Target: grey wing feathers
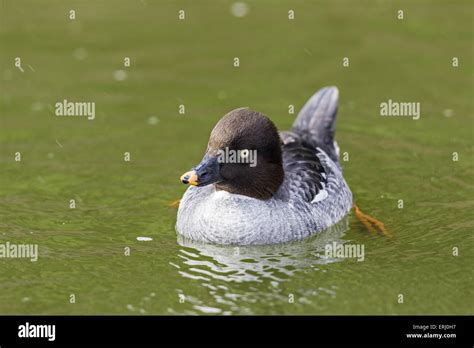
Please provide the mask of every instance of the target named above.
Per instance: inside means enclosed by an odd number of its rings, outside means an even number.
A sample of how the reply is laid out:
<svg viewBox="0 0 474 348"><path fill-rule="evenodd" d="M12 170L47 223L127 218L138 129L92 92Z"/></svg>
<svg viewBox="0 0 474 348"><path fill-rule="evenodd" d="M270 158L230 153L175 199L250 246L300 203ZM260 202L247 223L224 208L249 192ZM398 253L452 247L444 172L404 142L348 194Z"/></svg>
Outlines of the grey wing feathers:
<svg viewBox="0 0 474 348"><path fill-rule="evenodd" d="M283 164L290 195L295 195L301 197L307 202L312 202L315 196L323 189L326 182L326 177L324 168L316 154L318 149L306 142L297 134L290 132L284 132L281 134L283 141L282 153L283 157Z"/></svg>
<svg viewBox="0 0 474 348"><path fill-rule="evenodd" d="M292 132L296 133L308 143L315 147L319 147L326 152L331 159L338 164L338 154L334 143L335 123L337 113L338 99L339 92L337 87L326 87L321 89L308 100L298 115L293 125Z"/></svg>

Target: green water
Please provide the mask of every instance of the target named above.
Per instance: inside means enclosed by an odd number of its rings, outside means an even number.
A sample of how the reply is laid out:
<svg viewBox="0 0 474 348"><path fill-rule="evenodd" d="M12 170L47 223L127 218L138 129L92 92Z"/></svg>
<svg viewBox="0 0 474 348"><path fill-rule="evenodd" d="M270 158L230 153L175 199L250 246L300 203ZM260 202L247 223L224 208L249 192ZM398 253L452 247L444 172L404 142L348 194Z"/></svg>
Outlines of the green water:
<svg viewBox="0 0 474 348"><path fill-rule="evenodd" d="M0 259L0 314L473 314L473 103L473 4L468 1L373 1L267 1L249 2L249 13L243 18L232 17L228 1L173 2L169 1L0 1L0 112L0 242L38 244L38 262L22 259ZM304 241L282 245L234 249L179 241L175 232L176 210L168 204L181 197L186 188L178 181L179 176L202 158L211 128L225 112L244 105L267 114L282 129L289 129L295 116L288 114L288 104L294 104L297 111L314 91L325 85L336 85L341 89L337 137L342 152L347 152L350 160L343 162L344 173L359 207L386 223L394 238L371 234L353 215L331 230ZM379 116L379 104L387 100L421 102L421 119ZM54 104L62 100L96 102L96 119L55 116ZM365 260L325 258L323 246L333 241L365 245ZM177 20L179 9L186 9L186 20ZM14 57L21 57L22 71L14 66ZM287 20L288 9L295 10L295 21ZM123 57L131 57L131 67L123 67ZM350 67L342 67L343 56L350 58ZM234 56L240 58L239 69L232 66ZM76 20L68 19L70 9L76 10ZM399 8L404 10L404 20L396 19ZM452 57L459 57L459 67L452 67ZM185 105L185 115L178 113L179 104ZM130 162L123 161L125 151L131 154ZM153 241L138 241L136 237L150 237ZM21 161L15 161L15 152L21 152ZM70 208L71 198L77 203L75 209Z"/></svg>

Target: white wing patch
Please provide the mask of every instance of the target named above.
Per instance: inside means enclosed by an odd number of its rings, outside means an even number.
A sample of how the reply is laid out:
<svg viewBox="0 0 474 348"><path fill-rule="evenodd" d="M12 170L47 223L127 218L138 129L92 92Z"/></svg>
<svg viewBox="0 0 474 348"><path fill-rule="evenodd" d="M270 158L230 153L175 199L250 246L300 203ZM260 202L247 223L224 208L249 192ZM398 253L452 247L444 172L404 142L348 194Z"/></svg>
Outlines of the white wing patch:
<svg viewBox="0 0 474 348"><path fill-rule="evenodd" d="M340 155L340 149L336 141L334 141L333 144L336 151L337 156L339 159Z"/></svg>
<svg viewBox="0 0 474 348"><path fill-rule="evenodd" d="M312 203L316 203L321 201L327 198L328 196L328 192L324 189L318 192L318 193L313 199L311 202Z"/></svg>

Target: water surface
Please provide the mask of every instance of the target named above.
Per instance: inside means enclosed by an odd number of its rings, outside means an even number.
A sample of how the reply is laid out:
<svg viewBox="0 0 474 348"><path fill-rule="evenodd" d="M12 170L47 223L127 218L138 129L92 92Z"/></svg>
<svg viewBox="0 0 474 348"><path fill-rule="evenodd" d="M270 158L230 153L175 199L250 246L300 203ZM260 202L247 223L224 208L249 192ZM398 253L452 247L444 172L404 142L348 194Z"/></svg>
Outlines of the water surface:
<svg viewBox="0 0 474 348"><path fill-rule="evenodd" d="M68 6L62 1L6 1L2 2L0 29L1 48L0 209L0 242L39 244L39 260L0 259L0 314L472 314L473 219L472 6L469 1L371 2L371 6L354 6L352 2L266 1L250 2L247 16L235 19L229 11L231 2L84 1ZM247 106L269 115L280 129L288 129L296 116L287 114L290 103L298 110L312 93L324 85L337 85L340 90L340 105L336 136L342 151L350 156L343 164L344 173L359 207L383 221L393 234L393 239L370 233L352 214L332 229L305 240L283 245L235 248L206 245L178 239L175 232L176 210L169 203L180 198L186 187L178 182L179 176L202 158L210 131L219 118L233 108ZM55 102L66 100L96 102L96 119L58 117L54 115ZM421 119L379 116L379 104L388 100L421 102ZM325 257L324 246L333 242L365 245L365 261ZM21 57L24 73L13 65L14 57ZM180 8L187 10L184 23L176 19ZM75 22L66 17L72 5L77 13ZM405 9L405 21L396 20L396 10ZM286 19L289 7L296 11L296 21ZM342 68L342 57L350 57L350 67ZM123 67L123 57L131 57L132 66ZM455 69L451 63L453 56L459 57L460 65ZM241 67L233 68L232 61L240 56ZM123 161L125 151L131 154L130 162ZM21 163L14 160L16 151L21 153ZM185 115L178 113L180 104L185 105ZM150 237L152 241L139 241L136 237ZM75 209L70 208L71 198L77 203ZM460 160L453 161L455 151Z"/></svg>

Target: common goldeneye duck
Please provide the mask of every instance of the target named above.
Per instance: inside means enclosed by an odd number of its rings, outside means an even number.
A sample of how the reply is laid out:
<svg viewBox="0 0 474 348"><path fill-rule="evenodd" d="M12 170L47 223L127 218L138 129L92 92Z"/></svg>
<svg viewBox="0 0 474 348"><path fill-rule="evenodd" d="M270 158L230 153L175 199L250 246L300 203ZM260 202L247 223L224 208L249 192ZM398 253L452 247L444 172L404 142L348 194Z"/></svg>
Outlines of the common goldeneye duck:
<svg viewBox="0 0 474 348"><path fill-rule="evenodd" d="M250 245L280 243L304 238L327 228L341 220L352 208L352 194L343 177L339 161L339 151L334 139L335 123L339 90L335 87L325 87L310 98L298 115L290 131L279 133L271 120L261 113L244 108L234 110L225 115L212 130L205 155L200 163L190 171L181 176L181 182L191 185L186 191L179 205L176 227L177 232L185 238L208 243L235 245Z"/></svg>

